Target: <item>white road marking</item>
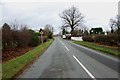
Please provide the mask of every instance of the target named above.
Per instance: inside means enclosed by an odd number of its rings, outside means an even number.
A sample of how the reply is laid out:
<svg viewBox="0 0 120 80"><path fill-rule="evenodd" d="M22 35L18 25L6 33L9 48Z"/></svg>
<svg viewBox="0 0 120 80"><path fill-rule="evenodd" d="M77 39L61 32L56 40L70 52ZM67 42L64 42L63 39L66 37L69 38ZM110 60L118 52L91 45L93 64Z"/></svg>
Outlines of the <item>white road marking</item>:
<svg viewBox="0 0 120 80"><path fill-rule="evenodd" d="M69 52L69 50L65 45L65 47Z"/></svg>
<svg viewBox="0 0 120 80"><path fill-rule="evenodd" d="M74 58L80 65L87 73L93 80L96 80L94 76L93 76L91 72L90 74L90 72L79 60L73 55Z"/></svg>
<svg viewBox="0 0 120 80"><path fill-rule="evenodd" d="M67 49L68 52L69 50L64 44L61 40L59 40L63 46Z"/></svg>

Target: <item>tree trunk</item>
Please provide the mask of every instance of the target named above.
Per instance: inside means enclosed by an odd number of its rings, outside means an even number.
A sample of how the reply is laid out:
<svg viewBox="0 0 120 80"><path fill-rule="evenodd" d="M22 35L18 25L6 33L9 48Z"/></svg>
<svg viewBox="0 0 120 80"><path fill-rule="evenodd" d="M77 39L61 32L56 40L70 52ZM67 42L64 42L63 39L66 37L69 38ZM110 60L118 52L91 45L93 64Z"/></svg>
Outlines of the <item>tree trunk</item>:
<svg viewBox="0 0 120 80"><path fill-rule="evenodd" d="M74 32L73 34L74 29L71 29L71 37L74 36Z"/></svg>

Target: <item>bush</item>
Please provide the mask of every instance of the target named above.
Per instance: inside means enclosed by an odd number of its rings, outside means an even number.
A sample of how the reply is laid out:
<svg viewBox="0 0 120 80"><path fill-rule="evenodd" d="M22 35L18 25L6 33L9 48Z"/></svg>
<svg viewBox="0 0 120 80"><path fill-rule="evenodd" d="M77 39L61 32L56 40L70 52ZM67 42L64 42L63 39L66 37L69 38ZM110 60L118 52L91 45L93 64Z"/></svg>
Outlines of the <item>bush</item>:
<svg viewBox="0 0 120 80"><path fill-rule="evenodd" d="M94 36L94 42L104 43L103 42L105 43L107 40L106 41L107 37L108 36L102 35L98 35Z"/></svg>
<svg viewBox="0 0 120 80"><path fill-rule="evenodd" d="M117 45L118 41L118 36L116 35L97 35L94 37L94 41L102 44L111 45Z"/></svg>
<svg viewBox="0 0 120 80"><path fill-rule="evenodd" d="M113 34L107 35L99 34L101 35L94 35L93 37L91 36L86 36L82 37L83 41L94 42L107 45L118 45L120 41L119 40L118 35Z"/></svg>
<svg viewBox="0 0 120 80"><path fill-rule="evenodd" d="M5 23L2 27L1 29L2 33L2 45L3 49L8 49L12 47L12 43L11 40L12 42L12 38L11 35L12 37L12 32L10 26L9 25Z"/></svg>
<svg viewBox="0 0 120 80"><path fill-rule="evenodd" d="M15 42L16 40L17 42L18 47L24 47L28 46L30 41L33 36L33 34L32 34L28 31L30 30L25 27L24 27L19 30L18 31L16 34L16 36L19 38L15 38Z"/></svg>
<svg viewBox="0 0 120 80"><path fill-rule="evenodd" d="M51 39L53 38L52 34L53 35L52 31L51 33L50 31L48 35L47 33L48 38Z"/></svg>
<svg viewBox="0 0 120 80"><path fill-rule="evenodd" d="M84 36L82 37L83 41L93 42L94 41L92 37L93 36Z"/></svg>
<svg viewBox="0 0 120 80"><path fill-rule="evenodd" d="M39 43L39 39L37 35L34 35L30 41L29 45L35 47L33 46L37 46Z"/></svg>
<svg viewBox="0 0 120 80"><path fill-rule="evenodd" d="M44 42L48 41L48 37L46 36L44 36L44 38L43 42Z"/></svg>
<svg viewBox="0 0 120 80"><path fill-rule="evenodd" d="M14 24L13 27L11 24L11 26L6 23L2 26L1 31L2 29L2 50L15 50L17 48L31 46L36 46L39 42L39 40L37 36L38 36L33 30L27 29L27 26L26 25L22 25L22 26L20 29L19 26Z"/></svg>

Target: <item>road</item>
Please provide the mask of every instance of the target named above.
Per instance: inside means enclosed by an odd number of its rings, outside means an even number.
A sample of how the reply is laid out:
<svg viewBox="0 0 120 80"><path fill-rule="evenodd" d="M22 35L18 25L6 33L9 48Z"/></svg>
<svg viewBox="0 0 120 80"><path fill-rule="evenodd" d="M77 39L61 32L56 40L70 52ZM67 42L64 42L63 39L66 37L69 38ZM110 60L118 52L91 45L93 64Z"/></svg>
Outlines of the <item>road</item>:
<svg viewBox="0 0 120 80"><path fill-rule="evenodd" d="M61 38L57 37L48 49L44 52L42 56L41 56L27 69L20 75L19 74L18 78L87 78L91 79L100 78L118 78L118 59L112 56L105 54L101 53L101 52L86 48L79 45L73 43L69 41L64 40Z"/></svg>

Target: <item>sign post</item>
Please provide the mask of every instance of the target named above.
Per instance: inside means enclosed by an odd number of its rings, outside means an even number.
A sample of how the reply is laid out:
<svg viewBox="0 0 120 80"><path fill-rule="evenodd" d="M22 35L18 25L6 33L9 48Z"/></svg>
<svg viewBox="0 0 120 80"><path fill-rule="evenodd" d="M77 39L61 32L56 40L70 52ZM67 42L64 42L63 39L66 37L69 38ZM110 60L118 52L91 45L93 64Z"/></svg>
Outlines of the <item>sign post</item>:
<svg viewBox="0 0 120 80"><path fill-rule="evenodd" d="M43 43L43 30L41 28L39 32L40 34L40 38L42 45Z"/></svg>

